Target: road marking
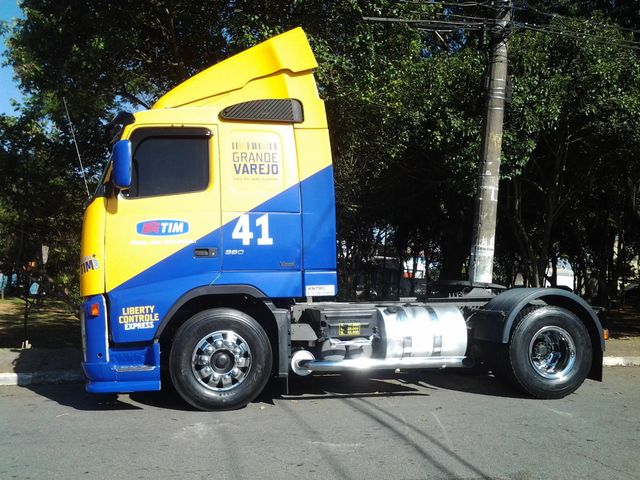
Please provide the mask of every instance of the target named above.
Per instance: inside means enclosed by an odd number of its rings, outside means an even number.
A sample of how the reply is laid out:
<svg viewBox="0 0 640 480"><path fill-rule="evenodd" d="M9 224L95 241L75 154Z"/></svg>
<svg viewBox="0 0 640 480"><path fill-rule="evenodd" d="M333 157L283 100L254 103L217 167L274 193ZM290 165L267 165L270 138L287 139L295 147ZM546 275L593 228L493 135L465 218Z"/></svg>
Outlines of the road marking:
<svg viewBox="0 0 640 480"><path fill-rule="evenodd" d="M432 416L434 417L436 421L443 433L445 440L450 451L454 451L454 447L452 442L444 426L435 412L431 412Z"/></svg>
<svg viewBox="0 0 640 480"><path fill-rule="evenodd" d="M334 443L318 441L310 441L311 444L323 446L331 448L346 448L344 447L353 448L358 448L363 446L363 444L359 443Z"/></svg>
<svg viewBox="0 0 640 480"><path fill-rule="evenodd" d="M548 407L543 405L544 408L552 412L564 417L573 417L573 414Z"/></svg>

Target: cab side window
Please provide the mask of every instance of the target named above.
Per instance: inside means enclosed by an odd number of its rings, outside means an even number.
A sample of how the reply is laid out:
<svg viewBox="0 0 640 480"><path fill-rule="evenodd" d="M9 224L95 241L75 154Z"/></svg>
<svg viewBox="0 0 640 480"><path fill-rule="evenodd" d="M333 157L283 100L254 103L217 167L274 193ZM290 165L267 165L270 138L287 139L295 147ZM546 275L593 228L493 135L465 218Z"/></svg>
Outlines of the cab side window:
<svg viewBox="0 0 640 480"><path fill-rule="evenodd" d="M132 182L127 196L135 198L186 193L205 190L209 182L209 137L204 135L198 136L145 136L135 143L132 170Z"/></svg>

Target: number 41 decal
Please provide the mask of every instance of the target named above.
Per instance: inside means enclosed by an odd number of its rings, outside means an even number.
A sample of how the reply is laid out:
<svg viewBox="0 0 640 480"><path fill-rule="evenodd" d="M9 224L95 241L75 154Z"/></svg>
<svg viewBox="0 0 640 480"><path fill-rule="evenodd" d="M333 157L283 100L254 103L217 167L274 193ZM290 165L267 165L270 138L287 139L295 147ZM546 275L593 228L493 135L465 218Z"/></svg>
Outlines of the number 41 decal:
<svg viewBox="0 0 640 480"><path fill-rule="evenodd" d="M246 246L251 244L251 240L254 238L254 234L251 230L250 222L250 218L248 214L244 214L240 216L232 233L231 238L235 240L242 240L242 244ZM256 219L255 225L260 229L260 235L257 239L257 245L273 245L273 239L269 235L269 221L268 214L264 214Z"/></svg>

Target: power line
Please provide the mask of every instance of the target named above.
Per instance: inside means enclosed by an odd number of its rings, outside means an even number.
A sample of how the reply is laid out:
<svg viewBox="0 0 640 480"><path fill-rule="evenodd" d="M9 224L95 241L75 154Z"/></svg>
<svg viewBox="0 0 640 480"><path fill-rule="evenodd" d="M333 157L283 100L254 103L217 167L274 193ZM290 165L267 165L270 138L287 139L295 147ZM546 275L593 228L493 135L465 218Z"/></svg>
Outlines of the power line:
<svg viewBox="0 0 640 480"><path fill-rule="evenodd" d="M435 0L430 2L418 1L407 1L402 3L435 6L458 7L462 8L483 6L489 4L491 0L486 0L482 2L458 2L436 1Z"/></svg>
<svg viewBox="0 0 640 480"><path fill-rule="evenodd" d="M419 19L412 19L385 17L363 17L363 20L369 21L406 24L419 31L426 32L454 32L460 30L475 31L497 26L494 19L480 16L468 15L445 12L432 12L436 16L445 18ZM599 44L615 46L636 50L640 50L640 42L621 39L614 40L601 38L590 32L582 32L562 29L548 24L542 25L526 22L512 22L512 26L523 30L527 30L545 34L563 36L580 40L588 40ZM640 34L640 30L630 29L613 24L607 24L541 11L525 2L526 7L512 6L512 9L523 11L530 10L541 15L569 20L577 21L587 26L598 28L618 29ZM432 1L429 5L476 7L482 7L497 11L503 10L504 6L489 5L490 1L478 2L446 2ZM405 2L409 3L420 3L418 2Z"/></svg>
<svg viewBox="0 0 640 480"><path fill-rule="evenodd" d="M513 25L521 29L528 30L540 33L549 34L584 40L588 40L598 44L621 47L636 50L640 50L640 42L630 41L613 41L610 39L604 39L589 33L581 33L576 31L560 30L525 22L513 22Z"/></svg>
<svg viewBox="0 0 640 480"><path fill-rule="evenodd" d="M479 29L483 27L485 23L479 22L471 23L463 21L452 21L433 19L410 19L386 17L363 17L363 20L387 23L401 23L411 25L417 28L431 28L438 29L441 25L445 29Z"/></svg>
<svg viewBox="0 0 640 480"><path fill-rule="evenodd" d="M551 12L546 12L538 9L530 5L525 1L523 1L524 7L516 6L512 7L516 10L523 11L531 11L540 15L552 18L556 18L568 20L578 21L587 24L595 26L611 28L616 28L621 30L630 32L640 34L640 30L623 27L619 25L615 24L609 24L598 22L592 20L575 17L566 16Z"/></svg>
<svg viewBox="0 0 640 480"><path fill-rule="evenodd" d="M484 17L464 15L458 14L454 14L442 12L436 12L435 15L442 16L444 16L452 18L459 18L464 20L481 21L486 23L490 22L495 23L495 20L490 18Z"/></svg>

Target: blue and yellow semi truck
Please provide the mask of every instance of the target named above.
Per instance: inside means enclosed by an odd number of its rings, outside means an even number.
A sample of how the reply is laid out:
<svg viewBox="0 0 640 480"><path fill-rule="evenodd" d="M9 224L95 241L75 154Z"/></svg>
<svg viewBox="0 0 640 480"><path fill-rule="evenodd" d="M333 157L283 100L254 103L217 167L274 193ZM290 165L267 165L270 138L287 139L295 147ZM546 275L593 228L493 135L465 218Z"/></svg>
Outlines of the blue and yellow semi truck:
<svg viewBox="0 0 640 480"><path fill-rule="evenodd" d="M481 360L527 394L543 398L560 398L576 390L587 377L602 380L603 330L592 309L579 297L560 289L516 289L482 297L431 299L424 303L356 303L314 302L308 297L334 297L337 291L335 213L332 161L325 110L312 74L317 65L303 31L298 27L202 71L167 93L148 111L119 114L112 123L112 153L98 187L85 209L81 248L82 330L87 391L99 393L160 390L162 375L188 403L201 410L238 408L256 398L271 376L308 375L313 372L389 369L467 367Z"/></svg>

